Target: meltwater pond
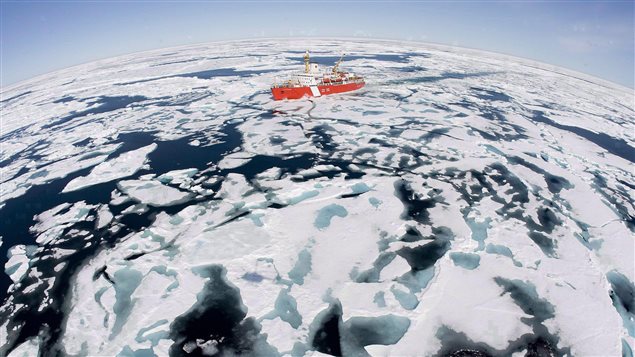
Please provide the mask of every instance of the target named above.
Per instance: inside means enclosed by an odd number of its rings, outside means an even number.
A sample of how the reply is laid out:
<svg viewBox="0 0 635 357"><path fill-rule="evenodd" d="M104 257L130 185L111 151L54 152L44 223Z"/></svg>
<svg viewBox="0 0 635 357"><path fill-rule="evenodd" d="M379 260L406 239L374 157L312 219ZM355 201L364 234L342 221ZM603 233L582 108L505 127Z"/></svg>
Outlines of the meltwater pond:
<svg viewBox="0 0 635 357"><path fill-rule="evenodd" d="M631 171L635 141L623 127L633 124L632 90L588 76L531 62L478 51L433 45L367 40L260 40L209 44L128 55L60 71L9 87L2 92L0 235L0 355L110 355L114 356L287 355L476 355L633 355L633 333L635 178ZM342 52L350 53L341 66L367 78L367 85L359 92L274 103L267 88L276 78L297 69L308 45L318 62L334 63Z"/></svg>

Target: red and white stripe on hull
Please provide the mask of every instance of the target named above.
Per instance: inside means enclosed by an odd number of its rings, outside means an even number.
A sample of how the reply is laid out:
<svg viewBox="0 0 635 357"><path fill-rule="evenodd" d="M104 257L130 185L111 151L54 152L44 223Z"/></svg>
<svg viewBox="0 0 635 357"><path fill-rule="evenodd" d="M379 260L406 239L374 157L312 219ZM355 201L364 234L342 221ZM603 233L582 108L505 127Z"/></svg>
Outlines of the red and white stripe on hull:
<svg viewBox="0 0 635 357"><path fill-rule="evenodd" d="M347 92L362 88L366 84L363 82L352 82L352 83L328 85L307 86L297 87L275 87L271 88L274 100L293 99L298 99L306 96L310 97ZM312 87L317 87L318 93L314 94L315 88L312 92Z"/></svg>

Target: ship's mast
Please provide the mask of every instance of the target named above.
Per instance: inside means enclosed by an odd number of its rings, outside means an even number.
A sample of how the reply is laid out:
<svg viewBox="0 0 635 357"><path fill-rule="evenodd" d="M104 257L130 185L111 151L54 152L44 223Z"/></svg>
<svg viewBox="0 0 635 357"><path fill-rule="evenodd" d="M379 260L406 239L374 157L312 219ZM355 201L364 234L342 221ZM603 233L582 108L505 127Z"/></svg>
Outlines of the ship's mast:
<svg viewBox="0 0 635 357"><path fill-rule="evenodd" d="M309 73L310 66L310 62L309 51L307 50L304 56L305 72L305 73Z"/></svg>
<svg viewBox="0 0 635 357"><path fill-rule="evenodd" d="M336 74L340 64L341 63L343 58L345 54L343 53L340 58L334 66L331 73Z"/></svg>

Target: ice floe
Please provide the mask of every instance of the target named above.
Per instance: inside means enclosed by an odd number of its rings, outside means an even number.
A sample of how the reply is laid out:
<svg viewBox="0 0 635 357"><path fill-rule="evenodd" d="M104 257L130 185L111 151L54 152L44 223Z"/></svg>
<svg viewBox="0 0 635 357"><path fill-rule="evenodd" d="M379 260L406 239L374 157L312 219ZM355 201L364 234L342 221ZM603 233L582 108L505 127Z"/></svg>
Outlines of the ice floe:
<svg viewBox="0 0 635 357"><path fill-rule="evenodd" d="M157 144L151 144L142 148L133 151L127 152L115 158L97 165L88 175L75 178L64 187L63 192L67 192L81 189L90 186L130 176L142 168L146 160L146 156L156 148Z"/></svg>

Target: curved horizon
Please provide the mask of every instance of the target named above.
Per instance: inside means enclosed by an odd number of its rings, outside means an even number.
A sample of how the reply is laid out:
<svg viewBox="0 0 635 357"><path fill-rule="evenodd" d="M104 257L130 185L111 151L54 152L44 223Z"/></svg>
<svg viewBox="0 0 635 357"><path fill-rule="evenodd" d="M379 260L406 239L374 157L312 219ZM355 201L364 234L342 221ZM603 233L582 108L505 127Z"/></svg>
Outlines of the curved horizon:
<svg viewBox="0 0 635 357"><path fill-rule="evenodd" d="M92 64L97 62L115 59L121 57L133 56L145 53L159 52L181 48L186 48L207 45L217 43L224 43L247 42L281 40L285 41L322 40L347 41L378 42L382 41L408 44L432 47L436 46L451 49L464 50L488 53L499 56L509 57L521 61L528 61L534 64L552 67L560 69L584 76L589 78L574 77L581 80L594 79L594 83L601 82L622 88L631 91L635 88L588 73L583 72L551 63L549 63L526 57L521 57L513 54L463 46L459 46L441 43L422 41L407 40L384 38L354 37L349 37L343 36L341 37L281 37L249 38L225 40L201 42L136 51L92 60L59 68L43 73L0 87L0 94L4 94L41 77L45 77L74 68ZM550 69L538 67L544 71Z"/></svg>
<svg viewBox="0 0 635 357"><path fill-rule="evenodd" d="M153 3L146 1L124 2L24 2L7 0L0 3L0 86L4 91L8 87L44 74L86 63L128 54L210 42L272 38L347 38L410 41L481 50L527 59L579 72L635 89L635 56L633 26L634 2L621 0L580 2L563 1L549 2L518 2L490 1L474 2L346 1L342 3L305 1L294 3L279 1L260 3L249 1L227 2L167 2Z"/></svg>

